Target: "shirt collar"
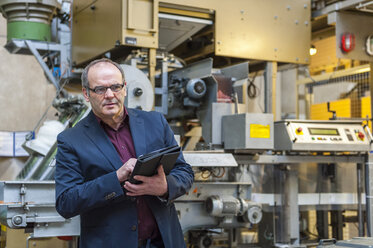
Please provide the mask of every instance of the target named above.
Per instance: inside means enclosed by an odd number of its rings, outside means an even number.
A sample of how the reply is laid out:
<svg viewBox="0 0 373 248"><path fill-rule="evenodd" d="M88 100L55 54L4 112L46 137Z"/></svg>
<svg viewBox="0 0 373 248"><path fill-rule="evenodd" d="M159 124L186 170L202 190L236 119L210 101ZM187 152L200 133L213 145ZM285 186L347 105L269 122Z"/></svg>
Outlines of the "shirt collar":
<svg viewBox="0 0 373 248"><path fill-rule="evenodd" d="M124 111L124 115L123 120L120 125L118 129L119 130L122 126L123 128L123 125L129 122L129 119L128 112L125 106L123 106ZM95 117L98 122L101 126L105 128L106 127L113 129L109 126L109 125L105 123L102 119L94 114Z"/></svg>

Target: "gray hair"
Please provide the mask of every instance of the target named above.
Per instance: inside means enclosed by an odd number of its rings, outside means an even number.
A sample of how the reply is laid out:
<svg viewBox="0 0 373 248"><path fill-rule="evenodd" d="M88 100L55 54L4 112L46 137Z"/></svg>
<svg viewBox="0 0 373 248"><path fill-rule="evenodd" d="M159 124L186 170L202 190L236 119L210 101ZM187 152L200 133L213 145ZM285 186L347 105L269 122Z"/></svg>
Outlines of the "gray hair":
<svg viewBox="0 0 373 248"><path fill-rule="evenodd" d="M87 89L89 88L88 73L90 68L95 65L99 63L109 63L117 67L121 74L122 75L123 83L125 83L125 77L124 72L121 66L117 63L111 60L106 58L101 58L103 59L99 59L91 61L84 69L82 75L81 74L82 87ZM89 94L89 89L88 91L88 96Z"/></svg>

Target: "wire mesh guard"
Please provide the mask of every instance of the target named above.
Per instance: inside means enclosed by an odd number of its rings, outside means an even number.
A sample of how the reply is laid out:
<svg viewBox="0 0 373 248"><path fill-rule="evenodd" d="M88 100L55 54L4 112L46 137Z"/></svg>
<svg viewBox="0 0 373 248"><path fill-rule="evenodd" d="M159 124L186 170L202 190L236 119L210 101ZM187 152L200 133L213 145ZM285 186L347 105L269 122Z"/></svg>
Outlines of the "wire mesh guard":
<svg viewBox="0 0 373 248"><path fill-rule="evenodd" d="M316 81L306 84L307 91L310 96L308 105L309 107L309 119L316 120L343 119L356 119L358 118L371 119L371 109L369 85L369 81L370 71L343 76L333 78L333 74L326 80Z"/></svg>

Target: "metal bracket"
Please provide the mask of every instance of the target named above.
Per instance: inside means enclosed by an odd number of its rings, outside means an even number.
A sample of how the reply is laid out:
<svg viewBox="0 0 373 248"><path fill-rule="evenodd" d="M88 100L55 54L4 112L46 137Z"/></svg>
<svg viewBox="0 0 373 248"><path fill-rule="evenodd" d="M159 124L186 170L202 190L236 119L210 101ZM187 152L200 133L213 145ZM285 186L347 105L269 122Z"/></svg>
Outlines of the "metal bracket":
<svg viewBox="0 0 373 248"><path fill-rule="evenodd" d="M162 61L162 72L161 77L162 83L161 87L156 87L155 90L155 94L157 95L161 95L161 106L156 106L155 109L158 112L160 112L167 116L168 112L168 62L166 61Z"/></svg>
<svg viewBox="0 0 373 248"><path fill-rule="evenodd" d="M372 144L373 142L373 138L372 134L368 125L364 125L363 128L368 134L370 140L370 144Z"/></svg>
<svg viewBox="0 0 373 248"><path fill-rule="evenodd" d="M60 88L60 87L56 78L55 78L50 70L40 55L36 48L33 44L33 42L29 40L26 40L24 41L26 45L30 50L35 57L45 73L50 82L53 83L57 90L61 89Z"/></svg>
<svg viewBox="0 0 373 248"><path fill-rule="evenodd" d="M60 63L61 75L64 75L64 77L70 76L71 69L69 65L68 51L67 46L59 43L37 41L18 39L12 39L4 46L8 51L13 54L30 54L34 55L38 62L40 64L48 79L56 88L58 91L60 88L58 81L58 78L55 77L44 61L42 57L44 53L52 51L59 52L60 56Z"/></svg>

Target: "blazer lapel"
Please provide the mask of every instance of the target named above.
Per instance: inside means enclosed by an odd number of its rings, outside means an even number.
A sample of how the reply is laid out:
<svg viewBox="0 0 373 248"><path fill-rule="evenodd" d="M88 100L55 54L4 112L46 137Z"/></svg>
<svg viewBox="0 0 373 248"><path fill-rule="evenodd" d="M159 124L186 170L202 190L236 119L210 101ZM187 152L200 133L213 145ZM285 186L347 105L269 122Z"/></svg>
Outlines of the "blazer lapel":
<svg viewBox="0 0 373 248"><path fill-rule="evenodd" d="M144 123L143 119L139 117L138 113L131 109L127 109L129 117L129 123L133 141L136 153L136 157L138 157L141 155L146 154L145 130Z"/></svg>
<svg viewBox="0 0 373 248"><path fill-rule="evenodd" d="M98 122L92 111L91 111L88 116L87 115L86 121L84 124L86 128L85 131L86 134L91 140L95 145L107 159L112 167L117 170L118 169L122 166L122 163L120 159L119 155L111 142Z"/></svg>

